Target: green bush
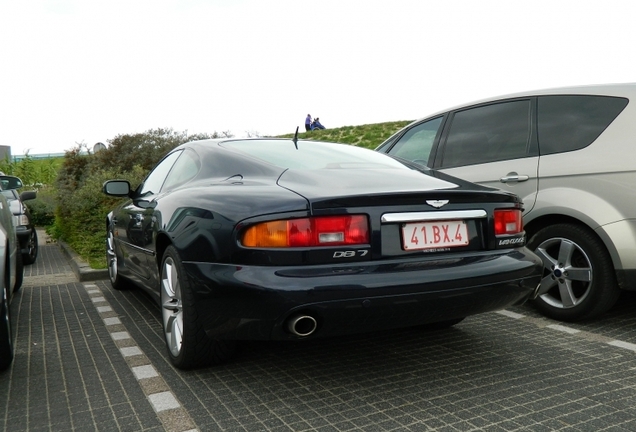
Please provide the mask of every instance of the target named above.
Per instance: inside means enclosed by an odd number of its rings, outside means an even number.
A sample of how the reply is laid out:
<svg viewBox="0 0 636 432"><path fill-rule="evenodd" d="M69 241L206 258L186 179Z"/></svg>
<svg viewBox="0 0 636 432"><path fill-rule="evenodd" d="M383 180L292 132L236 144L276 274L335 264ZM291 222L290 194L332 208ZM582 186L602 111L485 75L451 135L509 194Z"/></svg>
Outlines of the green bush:
<svg viewBox="0 0 636 432"><path fill-rule="evenodd" d="M32 222L35 226L46 227L53 225L55 220L56 198L57 193L52 185L44 185L37 190L37 195L36 199L25 202L29 209L30 210Z"/></svg>
<svg viewBox="0 0 636 432"><path fill-rule="evenodd" d="M61 194L56 220L57 229L55 233L71 246L78 254L88 260L90 265L94 268L105 268L106 262L104 244L106 233L105 217L110 210L122 202L122 198L115 198L107 196L102 193L102 185L107 180L117 178L126 178L134 184L140 183L147 171L136 165L128 173L122 173L118 168L100 169L95 171L86 176L84 181L70 194Z"/></svg>
<svg viewBox="0 0 636 432"><path fill-rule="evenodd" d="M192 140L219 137L216 132L212 135L203 134L193 135L175 132L170 129L157 129L134 135L119 135L110 141L107 148L96 153L89 152L84 145L79 145L66 153L56 181L57 193L57 207L54 226L50 231L51 235L64 241L94 268L103 268L107 265L104 250L104 243L106 236L106 216L110 210L122 202L121 198L109 197L102 193L102 187L105 180L118 178L130 180L133 189L141 182L149 170L168 152L179 145Z"/></svg>

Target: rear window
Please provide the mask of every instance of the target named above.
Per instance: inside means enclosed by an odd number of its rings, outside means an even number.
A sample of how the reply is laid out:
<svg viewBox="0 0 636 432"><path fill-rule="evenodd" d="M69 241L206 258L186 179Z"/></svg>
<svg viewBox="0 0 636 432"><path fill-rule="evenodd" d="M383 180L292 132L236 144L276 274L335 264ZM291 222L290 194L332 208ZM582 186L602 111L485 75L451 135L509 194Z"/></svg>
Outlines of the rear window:
<svg viewBox="0 0 636 432"><path fill-rule="evenodd" d="M266 162L282 168L299 169L345 169L368 168L406 168L403 164L384 154L352 145L306 141L298 141L297 147L292 140L242 140L222 142L221 146L235 149Z"/></svg>
<svg viewBox="0 0 636 432"><path fill-rule="evenodd" d="M615 97L578 95L560 95L558 96L542 96L538 98L538 134L540 153L544 155L579 150L591 144L609 125L628 104L628 99Z"/></svg>

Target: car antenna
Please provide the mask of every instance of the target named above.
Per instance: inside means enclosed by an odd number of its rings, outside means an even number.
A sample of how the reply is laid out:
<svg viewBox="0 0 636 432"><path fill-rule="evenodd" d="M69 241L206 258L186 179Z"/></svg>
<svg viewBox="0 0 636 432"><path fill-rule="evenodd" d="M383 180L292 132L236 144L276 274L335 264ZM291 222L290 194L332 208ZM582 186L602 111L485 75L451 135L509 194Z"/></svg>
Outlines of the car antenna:
<svg viewBox="0 0 636 432"><path fill-rule="evenodd" d="M297 125L296 131L294 136L293 141L295 145L296 150L298 150L298 144L297 146L298 138L298 132L299 128Z"/></svg>

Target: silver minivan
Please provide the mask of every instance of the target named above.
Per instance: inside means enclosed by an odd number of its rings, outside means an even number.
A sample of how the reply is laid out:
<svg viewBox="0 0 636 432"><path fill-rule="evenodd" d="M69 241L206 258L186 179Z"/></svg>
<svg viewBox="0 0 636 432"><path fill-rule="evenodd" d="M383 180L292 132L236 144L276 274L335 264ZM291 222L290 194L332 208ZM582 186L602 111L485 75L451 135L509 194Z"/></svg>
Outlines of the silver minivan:
<svg viewBox="0 0 636 432"><path fill-rule="evenodd" d="M592 318L606 311L616 303L621 290L636 290L636 103L636 84L614 84L541 90L488 99L434 113L405 127L380 145L377 150L471 181L513 192L524 200L524 221L529 247L543 259L544 276L536 303L537 308L546 315L559 320L570 321Z"/></svg>

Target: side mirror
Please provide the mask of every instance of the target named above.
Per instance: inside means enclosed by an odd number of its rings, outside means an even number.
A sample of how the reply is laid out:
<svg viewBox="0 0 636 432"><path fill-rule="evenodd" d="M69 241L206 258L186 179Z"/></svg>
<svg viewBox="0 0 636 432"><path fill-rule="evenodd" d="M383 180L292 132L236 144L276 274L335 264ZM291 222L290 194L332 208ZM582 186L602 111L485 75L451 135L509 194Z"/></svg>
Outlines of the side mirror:
<svg viewBox="0 0 636 432"><path fill-rule="evenodd" d="M102 191L107 195L121 197L129 197L131 189L130 184L127 180L107 180L103 185Z"/></svg>
<svg viewBox="0 0 636 432"><path fill-rule="evenodd" d="M25 201L35 199L37 194L36 191L25 191L20 194L20 199L21 201Z"/></svg>

